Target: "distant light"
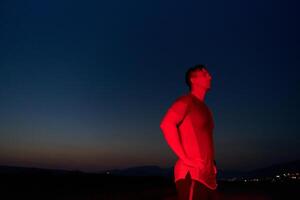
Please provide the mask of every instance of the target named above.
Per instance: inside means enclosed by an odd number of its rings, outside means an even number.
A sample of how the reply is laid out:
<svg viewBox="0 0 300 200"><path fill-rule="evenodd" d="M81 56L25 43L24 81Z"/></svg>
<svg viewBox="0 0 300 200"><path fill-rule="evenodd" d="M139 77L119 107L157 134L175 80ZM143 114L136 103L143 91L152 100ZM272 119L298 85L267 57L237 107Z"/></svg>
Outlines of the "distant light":
<svg viewBox="0 0 300 200"><path fill-rule="evenodd" d="M109 170L108 172L107 170L106 174L110 174Z"/></svg>
<svg viewBox="0 0 300 200"><path fill-rule="evenodd" d="M280 178L280 175L276 175L277 178Z"/></svg>

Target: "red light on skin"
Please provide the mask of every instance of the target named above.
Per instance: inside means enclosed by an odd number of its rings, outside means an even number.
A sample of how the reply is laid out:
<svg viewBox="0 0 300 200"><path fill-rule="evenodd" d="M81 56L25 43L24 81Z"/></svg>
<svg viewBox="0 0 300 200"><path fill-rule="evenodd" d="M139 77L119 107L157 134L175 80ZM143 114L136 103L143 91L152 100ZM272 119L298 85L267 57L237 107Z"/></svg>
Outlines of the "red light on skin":
<svg viewBox="0 0 300 200"><path fill-rule="evenodd" d="M207 92L204 90L207 90L211 88L211 80L212 78L208 71L204 68L202 70L198 70L193 73L191 79L193 89L191 90L198 90L202 88L202 93L203 93ZM196 91L199 92L201 91Z"/></svg>
<svg viewBox="0 0 300 200"><path fill-rule="evenodd" d="M204 68L201 70L198 69L192 72L190 79L191 87L191 91L187 94L183 95L176 99L176 100L167 111L161 122L160 127L166 140L166 141L175 154L179 157L174 167L174 172L175 182L182 179L186 179L186 175L190 172L191 177L193 181L197 181L204 185L211 190L215 190L217 186L216 178L217 170L214 159L213 132L214 125L213 116L207 105L204 102L204 97L206 93L211 87L211 76L207 70Z"/></svg>

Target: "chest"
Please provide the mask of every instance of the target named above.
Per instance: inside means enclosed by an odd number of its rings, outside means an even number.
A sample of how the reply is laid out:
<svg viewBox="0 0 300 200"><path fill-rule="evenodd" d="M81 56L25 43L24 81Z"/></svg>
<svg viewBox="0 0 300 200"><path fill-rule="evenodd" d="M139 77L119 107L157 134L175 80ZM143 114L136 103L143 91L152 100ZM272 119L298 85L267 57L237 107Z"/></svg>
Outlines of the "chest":
<svg viewBox="0 0 300 200"><path fill-rule="evenodd" d="M209 129L209 130L214 128L214 122L212 113L205 103L196 102L192 102L190 105L189 112L189 118L194 127L196 127L200 129Z"/></svg>

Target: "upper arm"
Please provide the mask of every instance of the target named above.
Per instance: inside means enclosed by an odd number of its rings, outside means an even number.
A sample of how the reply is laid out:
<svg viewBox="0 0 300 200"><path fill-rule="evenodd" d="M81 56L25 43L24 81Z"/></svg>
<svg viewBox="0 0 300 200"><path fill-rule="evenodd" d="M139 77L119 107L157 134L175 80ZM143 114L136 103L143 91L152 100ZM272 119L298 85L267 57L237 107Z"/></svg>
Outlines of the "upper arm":
<svg viewBox="0 0 300 200"><path fill-rule="evenodd" d="M161 122L161 126L162 126L166 124L173 124L177 125L178 124L183 120L185 116L188 111L188 102L186 98L180 97L174 102L173 103L167 111Z"/></svg>

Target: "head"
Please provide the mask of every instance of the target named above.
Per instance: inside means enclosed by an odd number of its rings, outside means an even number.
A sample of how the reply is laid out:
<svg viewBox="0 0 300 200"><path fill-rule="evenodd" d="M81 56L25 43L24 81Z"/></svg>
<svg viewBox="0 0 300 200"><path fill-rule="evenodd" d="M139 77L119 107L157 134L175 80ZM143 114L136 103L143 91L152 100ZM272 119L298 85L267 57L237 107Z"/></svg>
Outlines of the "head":
<svg viewBox="0 0 300 200"><path fill-rule="evenodd" d="M185 79L188 86L190 90L195 87L201 87L206 90L210 88L211 80L211 76L204 65L200 64L198 64L193 67L188 69L186 73Z"/></svg>

